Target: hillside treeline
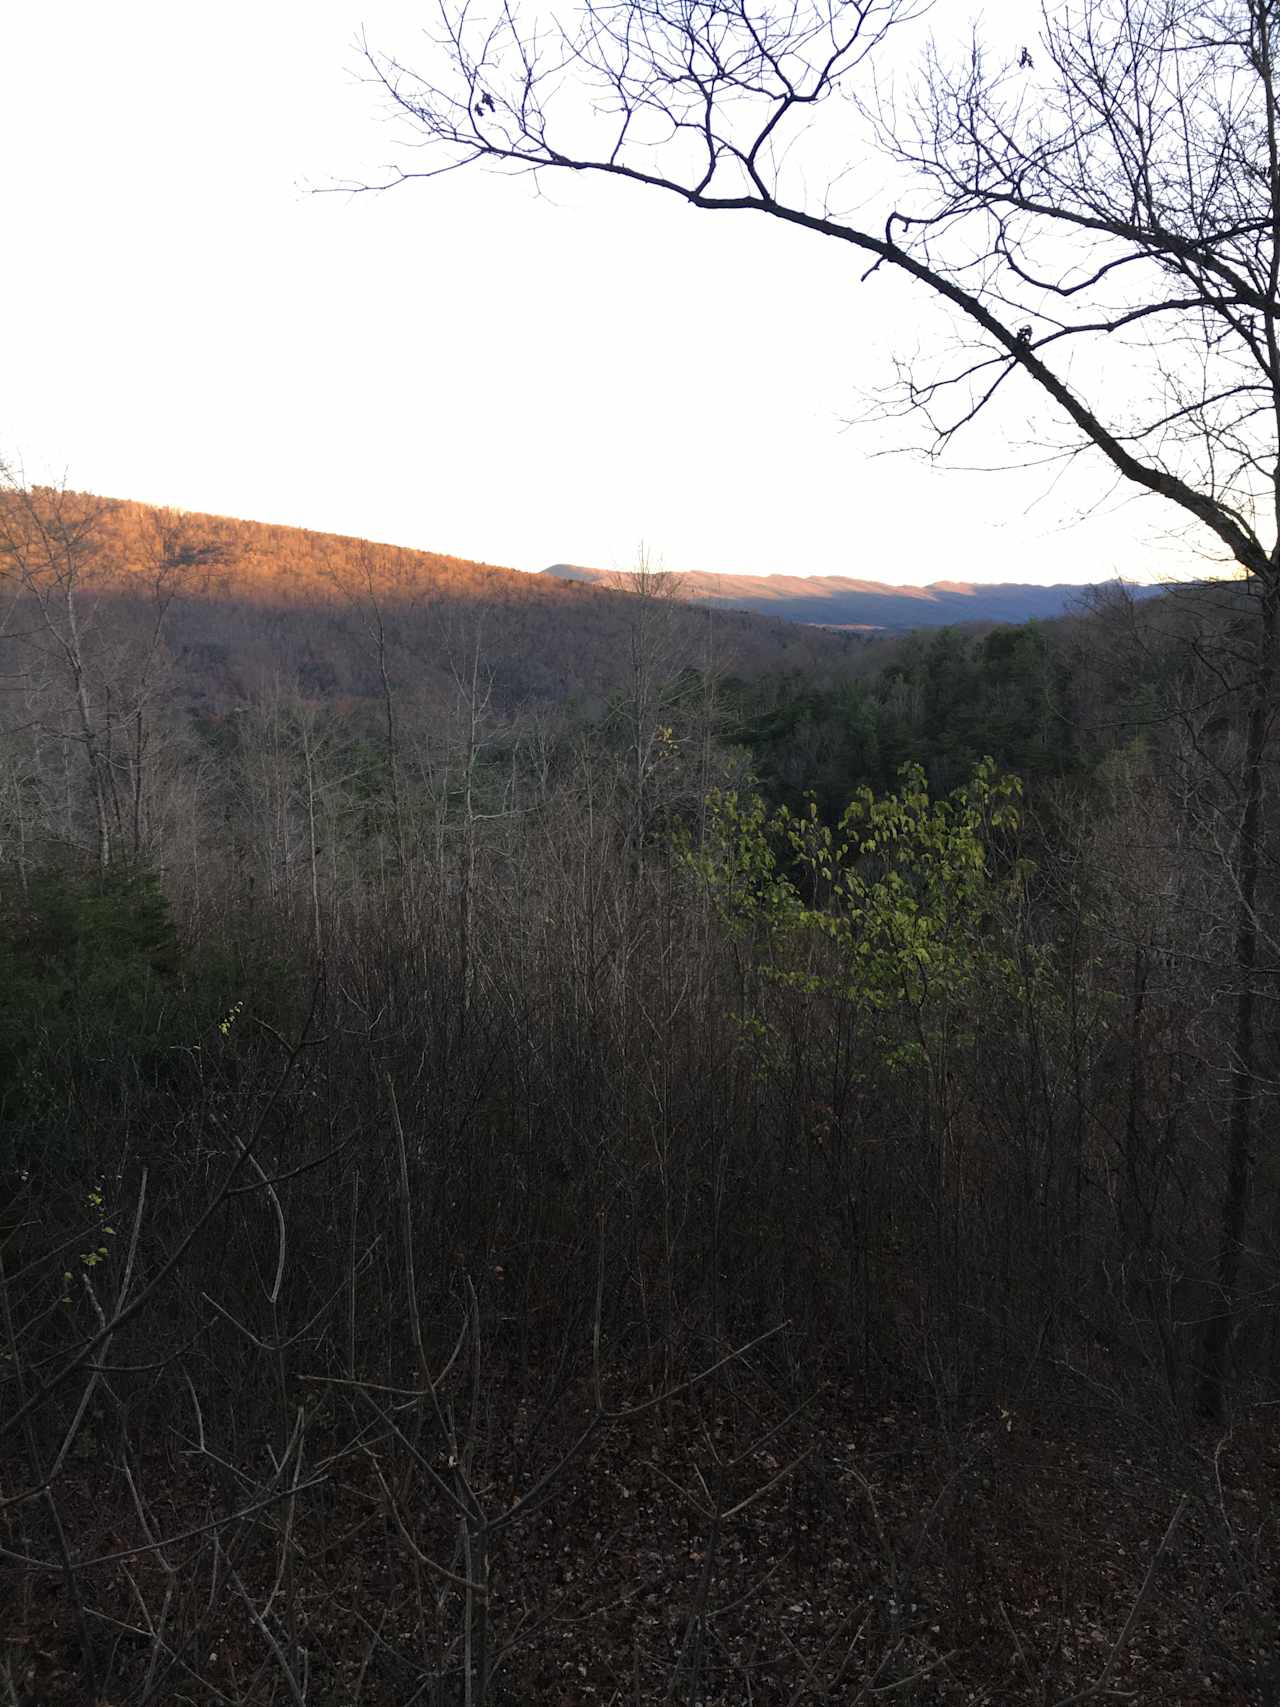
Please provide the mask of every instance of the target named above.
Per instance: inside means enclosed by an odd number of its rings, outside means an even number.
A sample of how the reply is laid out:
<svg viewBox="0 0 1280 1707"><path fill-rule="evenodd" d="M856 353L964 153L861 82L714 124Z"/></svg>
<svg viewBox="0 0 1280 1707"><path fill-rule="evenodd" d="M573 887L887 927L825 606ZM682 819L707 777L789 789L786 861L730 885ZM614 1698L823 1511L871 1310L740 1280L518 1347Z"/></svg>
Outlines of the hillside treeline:
<svg viewBox="0 0 1280 1707"><path fill-rule="evenodd" d="M374 551L357 581L330 583L295 538L270 585L248 574L233 525L14 491L4 511L0 819L0 1175L3 1179L0 1555L16 1614L4 1674L13 1700L559 1702L1049 1699L1159 1674L1162 1700L1239 1699L1266 1660L1276 1541L1262 1513L1274 1463L1254 1423L1277 1398L1277 1161L1262 1148L1242 1206L1229 1162L1241 980L1265 1007L1252 1111L1260 1135L1274 1123L1274 797L1268 785L1258 962L1241 966L1231 848L1254 617L1248 585L1104 607L1061 623L866 645L706 622L641 574L626 596L543 583L524 606L483 597L483 572L444 565L399 604Z"/></svg>

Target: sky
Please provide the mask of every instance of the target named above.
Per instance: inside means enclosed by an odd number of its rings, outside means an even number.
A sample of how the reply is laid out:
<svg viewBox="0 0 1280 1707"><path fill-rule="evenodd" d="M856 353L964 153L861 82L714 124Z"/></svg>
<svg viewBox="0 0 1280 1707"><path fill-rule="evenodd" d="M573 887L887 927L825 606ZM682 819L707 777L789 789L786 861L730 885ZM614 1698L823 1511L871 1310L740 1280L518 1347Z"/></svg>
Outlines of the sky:
<svg viewBox="0 0 1280 1707"><path fill-rule="evenodd" d="M895 582L1144 580L1182 567L1187 553L1158 508L1114 489L1097 466L1057 481L1043 469L1011 469L1030 453L993 429L973 433L949 468L909 455L901 423L856 421L893 357L946 330L902 281L859 281L858 259L839 245L749 214L709 215L627 185L469 171L371 196L330 193L336 184L380 179L387 161L415 164L360 60L360 35L412 63L425 58L428 8L396 0L232 0L213 8L140 0L44 0L6 8L0 26L0 155L7 163L0 455L36 479L112 496L361 536L532 571L558 561L625 569L641 553L667 568L732 573L842 574ZM987 27L1008 32L1026 7L998 0Z"/></svg>

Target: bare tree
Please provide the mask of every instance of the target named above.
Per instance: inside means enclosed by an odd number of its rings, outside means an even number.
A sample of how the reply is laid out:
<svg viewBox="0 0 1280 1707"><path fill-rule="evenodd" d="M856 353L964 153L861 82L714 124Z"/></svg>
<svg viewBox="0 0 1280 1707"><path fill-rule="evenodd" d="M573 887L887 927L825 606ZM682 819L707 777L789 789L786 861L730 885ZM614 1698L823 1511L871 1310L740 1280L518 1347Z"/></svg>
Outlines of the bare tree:
<svg viewBox="0 0 1280 1707"><path fill-rule="evenodd" d="M212 566L222 556L217 547L197 537L193 524L175 511L153 511L128 543L112 526L112 504L59 488L27 487L15 472L0 466L0 588L9 604L6 635L19 668L5 668L0 680L21 682L26 702L12 719L9 732L60 743L67 752L66 838L76 840L75 788L71 784L70 748L81 752L97 864L104 869L123 852L137 861L146 851L158 746L152 715L167 663L165 631L172 606L194 571Z"/></svg>
<svg viewBox="0 0 1280 1707"><path fill-rule="evenodd" d="M68 715L63 732L72 730L83 751L92 806L96 859L104 869L112 858L114 807L107 721L100 707L86 641L86 618L82 608L85 581L99 565L102 553L101 525L105 509L101 504L86 505L65 492L27 488L14 480L0 494L0 565L31 613L30 632L22 637L31 640L41 653L38 668L56 678Z"/></svg>
<svg viewBox="0 0 1280 1707"><path fill-rule="evenodd" d="M656 567L642 547L635 568L625 576L625 588L632 597L627 610L627 682L618 706L618 717L624 745L627 789L629 794L627 834L634 861L638 863L652 831L658 804L658 773L673 736L668 718L688 685L682 680L687 663L673 619L681 591L680 578Z"/></svg>
<svg viewBox="0 0 1280 1707"><path fill-rule="evenodd" d="M990 54L977 39L957 66L932 46L905 94L875 76L891 32L917 14L910 0L808 0L776 9L763 0L593 0L567 26L508 1L489 12L445 0L432 63L419 72L367 47L367 60L383 91L429 147L421 165L395 170L378 188L475 164L605 175L663 191L707 211L756 213L851 246L873 272L890 268L954 311L960 334L934 364L904 366L888 405L923 419L936 454L997 401L1048 400L1061 430L1048 456L1101 458L1116 477L1174 506L1196 537L1245 576L1254 614L1224 684L1244 729L1225 838L1235 908L1226 1175L1216 1276L1223 1304L1206 1334L1203 1403L1220 1409L1249 1208L1259 1093L1264 879L1269 866L1267 749L1274 719L1280 615L1280 125L1276 57L1280 0L1075 0L1043 11L1037 40ZM860 117L866 145L891 161L880 206L866 201L867 172L848 172L850 114ZM863 199L854 215L837 205L846 174ZM827 191L813 194L825 142Z"/></svg>

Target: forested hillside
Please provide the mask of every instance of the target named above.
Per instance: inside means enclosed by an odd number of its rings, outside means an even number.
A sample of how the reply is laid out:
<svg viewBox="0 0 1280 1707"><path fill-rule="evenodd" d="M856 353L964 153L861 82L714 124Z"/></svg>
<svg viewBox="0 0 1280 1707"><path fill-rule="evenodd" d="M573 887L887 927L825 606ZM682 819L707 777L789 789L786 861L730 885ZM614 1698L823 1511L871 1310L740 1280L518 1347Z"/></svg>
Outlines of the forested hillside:
<svg viewBox="0 0 1280 1707"><path fill-rule="evenodd" d="M74 539L76 589L118 634L131 625L164 659L166 674L184 705L220 714L255 697L272 678L292 683L300 693L331 703L382 695L379 656L395 671L398 688L432 704L449 697L456 668L479 647L498 709L563 702L598 707L616 685L626 648L625 599L614 593L445 556L290 528L104 500L77 493L47 494L54 536L46 543L66 570L66 542ZM690 659L730 660L747 674L792 669L806 673L841 670L858 648L857 638L809 632L780 620L763 621L739 612L701 613L688 609L672 617L680 646ZM9 577L10 600L36 594Z"/></svg>
<svg viewBox="0 0 1280 1707"><path fill-rule="evenodd" d="M614 592L322 536L11 487L0 505L0 1591L11 1702L559 1703L1056 1702L1102 1698L1211 1703L1264 1699L1276 1632L1280 1263L1273 968L1279 963L1273 746L1254 837L1255 953L1241 945L1236 844L1253 714L1260 589L1247 578L1136 604L1119 592L1067 620L869 642L679 605L648 575ZM1239 1176L1241 1097L1258 1142Z"/></svg>
<svg viewBox="0 0 1280 1707"><path fill-rule="evenodd" d="M674 576L680 598L695 604L825 626L875 632L900 632L923 628L997 622L1008 623L1058 617L1077 607L1092 589L1066 584L935 582L926 586L896 586L885 582L832 575L803 576L778 573L762 576L694 572ZM543 571L546 576L615 589L626 584L626 573L558 564ZM1152 597L1158 590L1146 585L1131 589L1132 596Z"/></svg>

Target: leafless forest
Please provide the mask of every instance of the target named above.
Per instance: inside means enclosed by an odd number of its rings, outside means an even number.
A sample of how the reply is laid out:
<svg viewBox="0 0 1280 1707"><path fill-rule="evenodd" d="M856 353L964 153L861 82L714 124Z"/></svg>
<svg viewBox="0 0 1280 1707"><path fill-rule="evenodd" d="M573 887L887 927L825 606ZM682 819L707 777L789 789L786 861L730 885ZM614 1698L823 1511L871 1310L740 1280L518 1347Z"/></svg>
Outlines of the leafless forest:
<svg viewBox="0 0 1280 1707"><path fill-rule="evenodd" d="M0 508L0 1170L2 1699L10 1703L656 1703L1265 1701L1276 1649L1277 1390L1273 788L1267 757L1257 964L1241 967L1235 846L1259 590L1246 580L1135 605L1118 596L1061 623L867 644L683 606L650 574L612 594L307 535L9 485ZM1230 1173L1242 980L1264 1009L1250 1092L1257 1136L1243 1209Z"/></svg>

